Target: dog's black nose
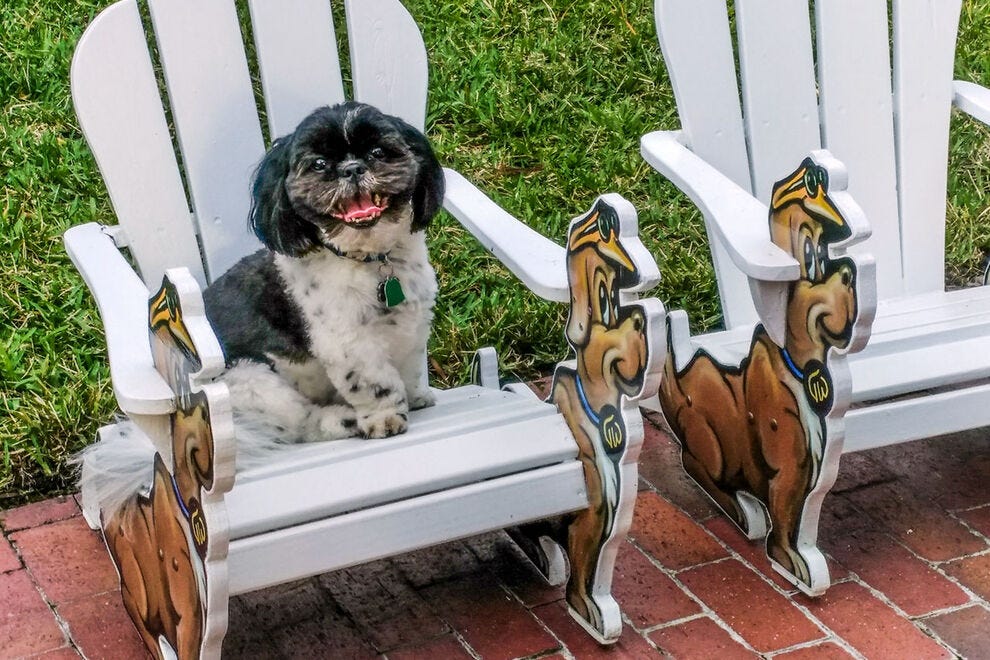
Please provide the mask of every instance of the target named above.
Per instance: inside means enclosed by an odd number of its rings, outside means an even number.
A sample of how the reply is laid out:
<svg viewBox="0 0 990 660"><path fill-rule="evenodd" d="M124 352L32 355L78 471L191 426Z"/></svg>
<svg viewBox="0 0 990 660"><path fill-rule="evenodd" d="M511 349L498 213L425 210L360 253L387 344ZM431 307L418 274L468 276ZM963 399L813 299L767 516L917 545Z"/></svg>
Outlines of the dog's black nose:
<svg viewBox="0 0 990 660"><path fill-rule="evenodd" d="M339 175L343 178L357 178L366 172L367 168L363 162L353 161L346 161L339 166L338 169Z"/></svg>

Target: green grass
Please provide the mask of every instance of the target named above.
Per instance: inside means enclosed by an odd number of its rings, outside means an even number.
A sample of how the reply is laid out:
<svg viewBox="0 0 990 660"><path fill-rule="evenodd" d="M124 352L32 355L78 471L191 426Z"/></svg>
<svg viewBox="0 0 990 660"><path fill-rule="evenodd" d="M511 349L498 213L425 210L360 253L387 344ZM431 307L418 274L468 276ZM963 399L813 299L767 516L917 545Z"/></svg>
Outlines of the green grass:
<svg viewBox="0 0 990 660"><path fill-rule="evenodd" d="M699 329L719 323L717 296L698 213L673 187L651 172L638 155L638 136L650 130L678 126L672 95L657 45L649 0L547 0L538 3L503 0L409 0L408 5L422 28L432 61L428 131L444 163L464 173L516 216L561 242L569 219L587 208L598 193L615 190L636 204L645 241L658 258L664 278L656 293L672 308L686 308ZM97 428L115 415L100 322L92 300L65 255L59 237L71 225L91 221L114 222L107 195L74 118L67 80L71 53L84 27L108 1L6 0L0 7L0 103L0 172L4 178L0 212L0 374L0 507L73 488L65 458L92 440ZM430 231L431 252L442 283L431 350L437 384L463 383L472 351L482 345L496 345L505 371L526 378L545 371L568 351L560 333L566 310L527 293L446 214ZM988 243L986 191L990 182L990 132L969 120L955 117L951 159L947 249L951 282L973 281ZM990 61L985 36L990 33L990 0L965 2L956 76L990 85Z"/></svg>

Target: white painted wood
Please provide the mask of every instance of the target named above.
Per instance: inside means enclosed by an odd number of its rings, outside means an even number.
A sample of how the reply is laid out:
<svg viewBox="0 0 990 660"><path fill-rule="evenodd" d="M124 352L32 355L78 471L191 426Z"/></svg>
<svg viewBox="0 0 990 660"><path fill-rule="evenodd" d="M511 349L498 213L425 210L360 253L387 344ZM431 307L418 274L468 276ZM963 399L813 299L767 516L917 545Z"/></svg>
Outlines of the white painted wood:
<svg viewBox="0 0 990 660"><path fill-rule="evenodd" d="M282 530L230 542L228 563L231 594L237 594L447 541L579 509L588 504L581 462L571 462L486 481Z"/></svg>
<svg viewBox="0 0 990 660"><path fill-rule="evenodd" d="M113 389L119 406L126 414L145 415L167 414L175 410L173 392L155 369L148 338L148 290L100 226L94 222L70 228L64 235L65 249L96 300L105 330Z"/></svg>
<svg viewBox="0 0 990 660"><path fill-rule="evenodd" d="M732 45L725 2L721 0L655 0L655 22L664 60L674 93L685 141L691 150L745 190L752 191ZM714 239L711 217L705 217L725 326L729 328L752 323L757 319L746 278L728 254L726 245Z"/></svg>
<svg viewBox="0 0 990 660"><path fill-rule="evenodd" d="M950 111L953 96L952 73L961 0L945 0L921 2L917 0L893 0L894 109L897 151L898 198L900 207L901 239L904 291L910 294L944 289L945 227L946 196Z"/></svg>
<svg viewBox="0 0 990 660"><path fill-rule="evenodd" d="M148 0L185 171L210 280L214 279L241 258L259 248L261 244L248 229L251 175L265 152L239 24L234 3L220 0Z"/></svg>
<svg viewBox="0 0 990 660"><path fill-rule="evenodd" d="M378 452L349 457L347 461L317 462L312 467L238 485L227 498L232 538L240 538L416 496L574 459L578 451L562 417L552 414L537 419L505 420L455 434L430 434L416 443L402 442Z"/></svg>
<svg viewBox="0 0 990 660"><path fill-rule="evenodd" d="M855 252L872 254L876 259L878 292L881 299L898 295L904 291L901 252L901 235L898 218L888 22L886 3L852 0L831 0L816 3L817 50L823 145L848 167L849 175L849 192L863 208L873 230L873 237L856 248Z"/></svg>
<svg viewBox="0 0 990 660"><path fill-rule="evenodd" d="M641 153L645 160L689 196L711 221L710 230L716 239L727 248L728 254L740 271L750 278L768 281L790 281L800 277L800 268L796 260L772 243L769 236L767 207L678 141L674 132L654 132L641 137Z"/></svg>
<svg viewBox="0 0 990 660"><path fill-rule="evenodd" d="M302 119L317 107L339 103L345 100L330 0L249 0L251 23L260 76L264 93L267 119L272 139L291 133Z"/></svg>
<svg viewBox="0 0 990 660"><path fill-rule="evenodd" d="M354 99L376 106L384 112L399 117L420 130L425 128L428 75L426 50L420 32L413 19L398 0L345 0L354 95Z"/></svg>
<svg viewBox="0 0 990 660"><path fill-rule="evenodd" d="M476 239L532 291L546 300L565 302L569 300L564 248L555 243L513 217L500 207L457 172L445 168L446 186L444 206Z"/></svg>
<svg viewBox="0 0 990 660"><path fill-rule="evenodd" d="M798 2L769 3L764 0L736 0L735 5L742 95L753 192L756 198L765 204L769 204L772 185L792 171L809 152L821 148L817 94L808 5Z"/></svg>
<svg viewBox="0 0 990 660"><path fill-rule="evenodd" d="M72 97L77 117L106 184L118 221L126 229L130 249L148 288L158 287L166 267L181 265L187 266L201 283L205 280L193 226L152 66L138 9L135 0L123 0L106 8L85 31L75 51L71 72Z"/></svg>
<svg viewBox="0 0 990 660"><path fill-rule="evenodd" d="M953 81L953 104L960 110L968 114L975 119L990 126L990 90L974 83L963 81Z"/></svg>
<svg viewBox="0 0 990 660"><path fill-rule="evenodd" d="M844 448L847 453L976 428L990 426L990 384L982 384L962 389L954 389L942 392L926 393L916 397L896 400L873 406L853 409L847 412L845 420L847 440Z"/></svg>

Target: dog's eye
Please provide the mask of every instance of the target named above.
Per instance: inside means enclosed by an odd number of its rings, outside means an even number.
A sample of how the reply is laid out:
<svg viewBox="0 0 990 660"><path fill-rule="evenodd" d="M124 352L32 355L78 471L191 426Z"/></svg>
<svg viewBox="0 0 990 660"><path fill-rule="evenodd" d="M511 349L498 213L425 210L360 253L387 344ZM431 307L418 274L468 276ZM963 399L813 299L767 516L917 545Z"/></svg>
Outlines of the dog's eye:
<svg viewBox="0 0 990 660"><path fill-rule="evenodd" d="M378 159L384 158L385 154L384 150L379 147L375 147L368 152L368 156L373 158Z"/></svg>
<svg viewBox="0 0 990 660"><path fill-rule="evenodd" d="M599 307L604 325L609 326L611 325L611 297L607 288L604 282L600 283L598 292L599 298Z"/></svg>
<svg viewBox="0 0 990 660"><path fill-rule="evenodd" d="M826 243L821 243L818 248L818 264L819 274L822 279L825 279L825 274L828 264L828 251Z"/></svg>
<svg viewBox="0 0 990 660"><path fill-rule="evenodd" d="M322 172L326 170L328 165L326 160L323 158L318 158L313 161L311 168L317 172Z"/></svg>
<svg viewBox="0 0 990 660"><path fill-rule="evenodd" d="M816 268L816 250L810 237L806 237L803 246L803 255L806 273L808 278L812 280L815 276Z"/></svg>

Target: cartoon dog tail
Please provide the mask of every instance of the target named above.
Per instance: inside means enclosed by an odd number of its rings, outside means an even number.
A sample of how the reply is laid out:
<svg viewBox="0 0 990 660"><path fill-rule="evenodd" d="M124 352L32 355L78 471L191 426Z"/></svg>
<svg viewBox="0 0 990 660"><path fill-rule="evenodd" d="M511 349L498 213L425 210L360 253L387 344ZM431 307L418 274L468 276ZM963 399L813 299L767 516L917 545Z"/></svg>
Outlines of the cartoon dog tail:
<svg viewBox="0 0 990 660"><path fill-rule="evenodd" d="M109 520L135 493L148 493L154 478L154 455L156 450L150 439L130 421L122 421L115 426L111 432L101 433L99 441L85 448L70 459L70 464L76 467L79 472L78 484L87 506L91 503L98 507L104 519Z"/></svg>

